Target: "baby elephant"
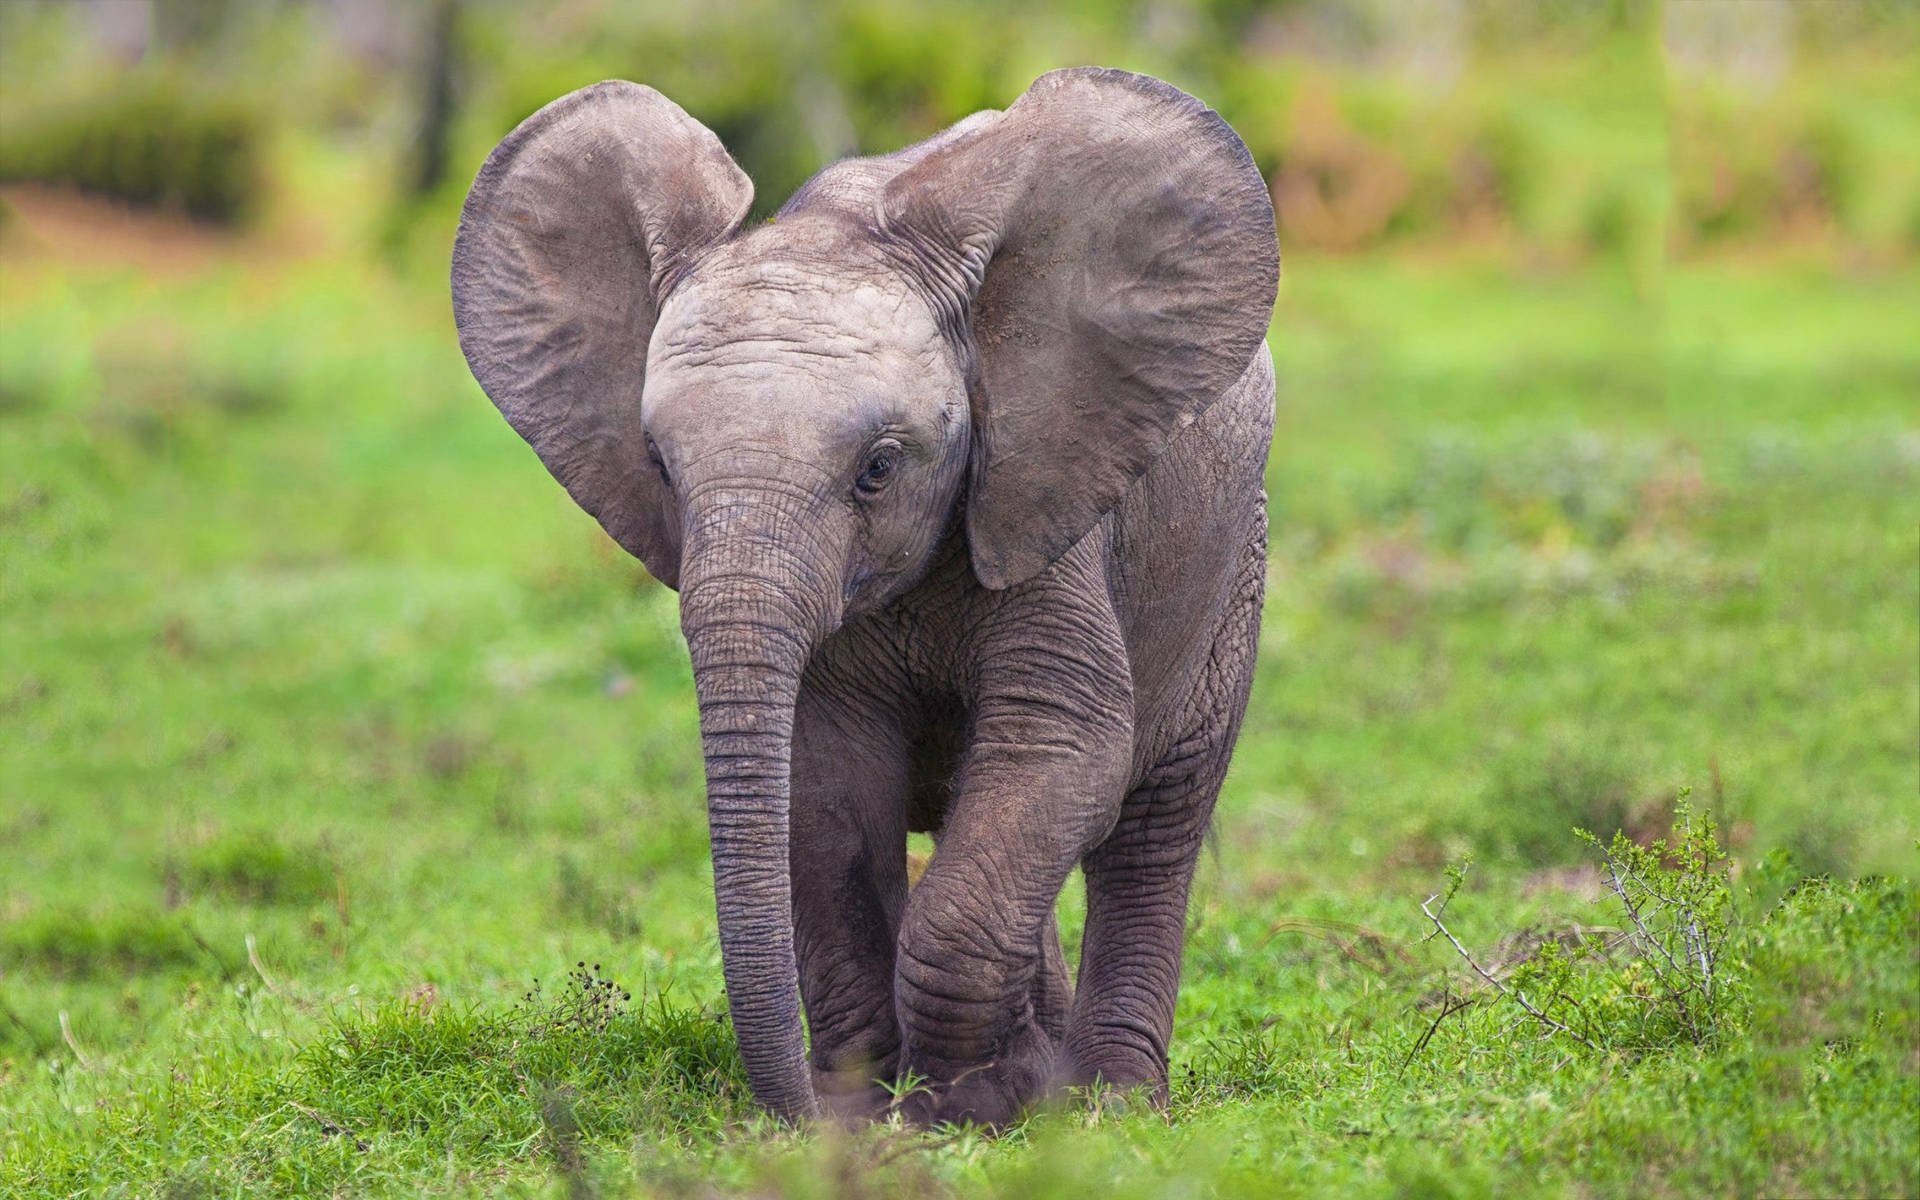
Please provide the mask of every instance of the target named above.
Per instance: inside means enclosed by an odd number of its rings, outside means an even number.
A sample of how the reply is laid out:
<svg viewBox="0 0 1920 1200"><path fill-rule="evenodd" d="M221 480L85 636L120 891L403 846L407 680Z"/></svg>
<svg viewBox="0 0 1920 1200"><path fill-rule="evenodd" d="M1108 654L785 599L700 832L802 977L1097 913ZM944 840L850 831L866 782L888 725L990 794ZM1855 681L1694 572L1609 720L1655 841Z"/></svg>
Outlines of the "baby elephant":
<svg viewBox="0 0 1920 1200"><path fill-rule="evenodd" d="M753 187L713 134L651 88L608 81L560 98L525 121L489 156L467 199L452 262L452 294L461 343L477 381L575 500L678 596L700 707L719 935L732 1022L755 1097L783 1117L879 1115L899 1078L923 1081L904 1103L909 1120L1005 1123L1054 1085L1144 1086L1164 1098L1189 884L1249 695L1263 592L1266 522L1262 475L1273 424L1273 372L1264 341L1279 278L1273 209L1248 150L1213 110L1159 80L1106 69L1048 73L1004 112L981 112L902 152L829 166L767 222L743 228ZM1052 913L1074 865L1084 867L1088 911L1078 976L1069 980ZM937 851L910 891L905 850L908 831L931 831Z"/></svg>

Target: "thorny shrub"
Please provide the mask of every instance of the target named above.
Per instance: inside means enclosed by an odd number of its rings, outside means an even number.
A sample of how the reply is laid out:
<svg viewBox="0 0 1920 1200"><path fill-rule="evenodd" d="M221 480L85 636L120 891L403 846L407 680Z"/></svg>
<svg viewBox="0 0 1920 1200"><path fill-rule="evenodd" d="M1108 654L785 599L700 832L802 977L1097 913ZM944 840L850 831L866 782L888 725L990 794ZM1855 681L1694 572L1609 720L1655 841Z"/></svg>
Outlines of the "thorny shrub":
<svg viewBox="0 0 1920 1200"><path fill-rule="evenodd" d="M1672 835L1641 846L1618 831L1609 843L1584 830L1574 831L1598 856L1602 879L1617 909L1618 924L1599 928L1574 926L1550 936L1507 940L1499 958L1482 964L1444 922L1444 913L1465 879L1469 863L1449 870L1449 887L1421 905L1433 933L1448 940L1493 1002L1516 1009L1515 1021L1601 1052L1639 1052L1682 1044L1711 1045L1744 1030L1751 1003L1743 963L1745 940L1735 912L1730 861L1718 841L1715 822L1694 808L1685 789L1681 791Z"/></svg>

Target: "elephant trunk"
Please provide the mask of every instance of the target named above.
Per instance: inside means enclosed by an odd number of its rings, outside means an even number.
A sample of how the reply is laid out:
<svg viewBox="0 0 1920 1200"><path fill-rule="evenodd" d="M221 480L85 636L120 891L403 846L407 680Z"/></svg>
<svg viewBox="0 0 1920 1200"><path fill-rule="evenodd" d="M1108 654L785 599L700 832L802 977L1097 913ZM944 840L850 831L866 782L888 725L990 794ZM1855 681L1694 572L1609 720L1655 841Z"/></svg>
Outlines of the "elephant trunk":
<svg viewBox="0 0 1920 1200"><path fill-rule="evenodd" d="M827 629L822 606L809 602L828 589L806 586L814 574L761 530L747 535L729 520L725 537L690 539L680 579L682 624L689 645L700 711L718 925L731 1020L755 1097L765 1108L788 1121L814 1116L816 1103L805 1055L794 944L789 834L791 746L800 676L812 648Z"/></svg>

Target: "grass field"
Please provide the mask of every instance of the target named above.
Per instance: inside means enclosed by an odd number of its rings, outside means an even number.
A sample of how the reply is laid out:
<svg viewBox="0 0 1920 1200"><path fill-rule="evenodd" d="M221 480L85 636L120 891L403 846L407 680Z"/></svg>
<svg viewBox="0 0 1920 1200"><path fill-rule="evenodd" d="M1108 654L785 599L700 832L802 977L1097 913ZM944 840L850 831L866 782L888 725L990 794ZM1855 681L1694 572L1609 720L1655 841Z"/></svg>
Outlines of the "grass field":
<svg viewBox="0 0 1920 1200"><path fill-rule="evenodd" d="M477 392L454 346L444 293L331 258L260 259L224 243L158 270L14 249L0 279L0 1194L231 1195L249 1192L894 1195L907 1188L1027 1195L1920 1195L1920 412L1920 279L1911 268L1848 275L1785 257L1675 267L1653 285L1605 267L1538 274L1476 254L1289 260L1273 334L1282 410L1269 477L1274 544L1261 672L1192 913L1170 1112L1067 1105L1006 1135L780 1132L754 1116L723 1017L692 689L673 598L576 511ZM1683 787L1718 822L1732 862L1722 1023L1711 1038L1624 1035L1587 1048L1488 992L1421 913L1454 864L1475 860L1445 919L1479 962L1513 962L1623 921L1575 828L1664 833ZM1610 1014L1647 989L1642 967L1618 955L1567 968L1562 1013ZM567 978L577 965L619 982L619 995ZM1079 928L1073 884L1061 905L1070 946Z"/></svg>

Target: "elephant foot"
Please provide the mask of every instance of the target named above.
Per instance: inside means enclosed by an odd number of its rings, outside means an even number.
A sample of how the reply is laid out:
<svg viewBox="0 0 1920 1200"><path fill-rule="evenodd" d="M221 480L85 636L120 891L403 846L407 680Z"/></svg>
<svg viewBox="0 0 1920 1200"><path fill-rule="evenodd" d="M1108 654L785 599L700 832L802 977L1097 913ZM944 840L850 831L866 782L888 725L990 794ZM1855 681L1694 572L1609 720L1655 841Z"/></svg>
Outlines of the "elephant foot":
<svg viewBox="0 0 1920 1200"><path fill-rule="evenodd" d="M1030 1016L1008 1037L1001 1053L988 1063L956 1066L929 1062L918 1070L927 1080L901 1100L901 1110L910 1123L922 1126L972 1124L997 1130L1014 1123L1047 1092L1053 1073L1054 1045L1044 1031Z"/></svg>
<svg viewBox="0 0 1920 1200"><path fill-rule="evenodd" d="M1093 1053L1069 1054L1058 1079L1059 1085L1081 1091L1095 1106L1116 1111L1125 1111L1142 1102L1157 1108L1165 1108L1169 1102L1170 1092L1167 1065L1162 1058L1128 1047L1104 1047Z"/></svg>
<svg viewBox="0 0 1920 1200"><path fill-rule="evenodd" d="M893 1092L881 1081L893 1078L898 1055L890 1055L883 1059L866 1060L830 1069L813 1066L811 1072L814 1093L824 1115L842 1125L851 1128L884 1120L890 1112L894 1099Z"/></svg>

